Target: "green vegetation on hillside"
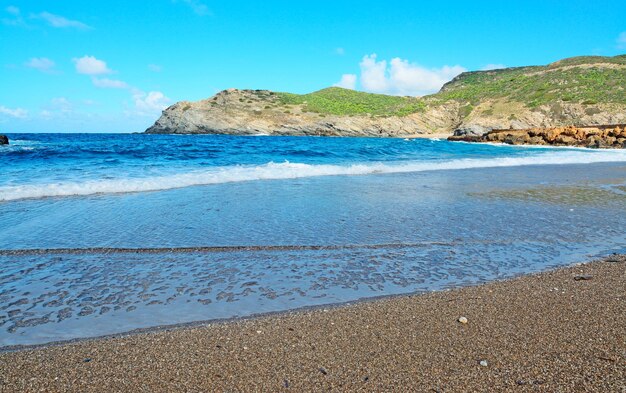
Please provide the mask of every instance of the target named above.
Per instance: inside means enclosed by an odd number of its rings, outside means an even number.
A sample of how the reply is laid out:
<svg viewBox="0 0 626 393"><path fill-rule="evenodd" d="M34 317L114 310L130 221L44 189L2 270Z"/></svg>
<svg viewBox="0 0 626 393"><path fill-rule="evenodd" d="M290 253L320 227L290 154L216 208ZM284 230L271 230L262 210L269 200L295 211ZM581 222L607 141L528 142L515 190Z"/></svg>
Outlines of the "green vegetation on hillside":
<svg viewBox="0 0 626 393"><path fill-rule="evenodd" d="M487 101L499 101L520 103L530 108L535 108L541 105L568 102L590 105L612 103L626 105L626 54L614 57L587 56L564 59L545 66L531 66L462 73L444 86L440 92L424 97L402 97L368 93L336 87L331 87L307 94L276 93L259 90L251 91L261 100L269 100L264 109L269 109L277 105L285 113L290 113L294 110L290 106L300 105L303 111L317 113L322 117L329 115L347 116L366 115L378 117L397 116L405 116L414 113L424 111L427 105L436 106L452 100L460 102L460 117L466 117L480 104ZM494 111L488 108L482 114L491 115ZM245 102L245 98L240 98L240 102ZM598 110L590 107L589 111Z"/></svg>
<svg viewBox="0 0 626 393"><path fill-rule="evenodd" d="M612 57L580 57L562 60L547 66L523 67L489 71L470 72L461 75L449 83L438 93L429 97L432 99L446 101L451 99L476 105L485 100L502 99L521 102L531 108L557 101L576 102L585 104L608 103L626 104L626 67L626 55Z"/></svg>
<svg viewBox="0 0 626 393"><path fill-rule="evenodd" d="M276 93L280 101L284 105L303 105L306 111L323 114L342 115L361 115L368 114L374 116L405 116L422 110L426 107L424 103L421 99L414 97L402 97L367 93L335 87L332 87L311 93L301 95L289 93Z"/></svg>
<svg viewBox="0 0 626 393"><path fill-rule="evenodd" d="M626 54L624 55L618 55L613 57L597 56L581 56L568 58L557 61L548 65L547 68L555 68L574 65L591 64L599 64L597 63L611 64L626 65Z"/></svg>

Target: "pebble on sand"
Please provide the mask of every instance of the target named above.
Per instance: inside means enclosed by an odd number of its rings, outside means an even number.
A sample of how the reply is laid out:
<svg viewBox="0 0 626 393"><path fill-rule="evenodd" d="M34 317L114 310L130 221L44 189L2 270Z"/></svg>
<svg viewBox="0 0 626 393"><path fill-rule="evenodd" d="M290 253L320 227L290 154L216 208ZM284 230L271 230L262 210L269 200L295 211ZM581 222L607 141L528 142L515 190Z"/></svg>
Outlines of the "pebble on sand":
<svg viewBox="0 0 626 393"><path fill-rule="evenodd" d="M482 360L479 362L480 366L486 367L488 366L488 362L486 360Z"/></svg>
<svg viewBox="0 0 626 393"><path fill-rule="evenodd" d="M462 316L458 318L458 322L462 324L466 324L468 323L468 319L466 317Z"/></svg>

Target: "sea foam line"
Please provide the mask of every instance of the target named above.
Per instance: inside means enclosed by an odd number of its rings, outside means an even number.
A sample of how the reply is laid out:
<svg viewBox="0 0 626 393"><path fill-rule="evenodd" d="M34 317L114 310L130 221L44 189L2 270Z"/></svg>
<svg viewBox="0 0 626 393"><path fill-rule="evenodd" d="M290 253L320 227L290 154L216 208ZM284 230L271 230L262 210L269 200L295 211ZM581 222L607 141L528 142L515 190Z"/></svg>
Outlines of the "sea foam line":
<svg viewBox="0 0 626 393"><path fill-rule="evenodd" d="M4 186L0 187L0 201L67 196L84 196L88 195L155 191L204 185L261 180L272 180L341 175L359 175L415 172L462 169L543 165L581 164L607 162L626 162L626 151L616 150L584 152L563 151L534 156L493 158L489 159L462 159L434 162L423 162L384 163L380 162L360 164L344 165L289 163L269 163L257 166L238 166L222 167L171 175L141 178L129 178L68 182Z"/></svg>

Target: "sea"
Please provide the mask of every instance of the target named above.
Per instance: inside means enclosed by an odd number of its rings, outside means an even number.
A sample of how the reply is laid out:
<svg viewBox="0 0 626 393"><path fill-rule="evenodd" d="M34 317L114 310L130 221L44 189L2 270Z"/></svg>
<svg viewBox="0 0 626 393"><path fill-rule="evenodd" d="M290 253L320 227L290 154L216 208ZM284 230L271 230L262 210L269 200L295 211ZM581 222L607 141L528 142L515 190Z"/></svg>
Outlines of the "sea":
<svg viewBox="0 0 626 393"><path fill-rule="evenodd" d="M117 134L8 134L12 144L0 147L0 351L78 339L125 334L170 326L203 324L313 307L329 307L378 297L453 289L574 264L626 250L626 150L614 150L474 144L433 139Z"/></svg>

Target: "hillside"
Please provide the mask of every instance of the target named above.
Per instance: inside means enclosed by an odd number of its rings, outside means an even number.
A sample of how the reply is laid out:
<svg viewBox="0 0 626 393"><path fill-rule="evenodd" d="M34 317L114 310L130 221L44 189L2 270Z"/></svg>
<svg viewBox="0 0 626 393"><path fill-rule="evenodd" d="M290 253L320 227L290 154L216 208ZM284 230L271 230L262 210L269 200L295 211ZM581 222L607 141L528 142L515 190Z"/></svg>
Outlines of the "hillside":
<svg viewBox="0 0 626 393"><path fill-rule="evenodd" d="M437 94L421 97L401 97L367 93L333 87L302 95L261 90L225 90L208 99L195 102L182 101L167 108L153 126L148 129L147 133L217 133L240 134L309 135L382 136L414 136L435 133L451 133L457 130L462 133L479 134L494 129L525 129L539 127L577 126L626 123L626 55L611 57L590 56L565 59L545 66L532 66L462 73L444 86Z"/></svg>

